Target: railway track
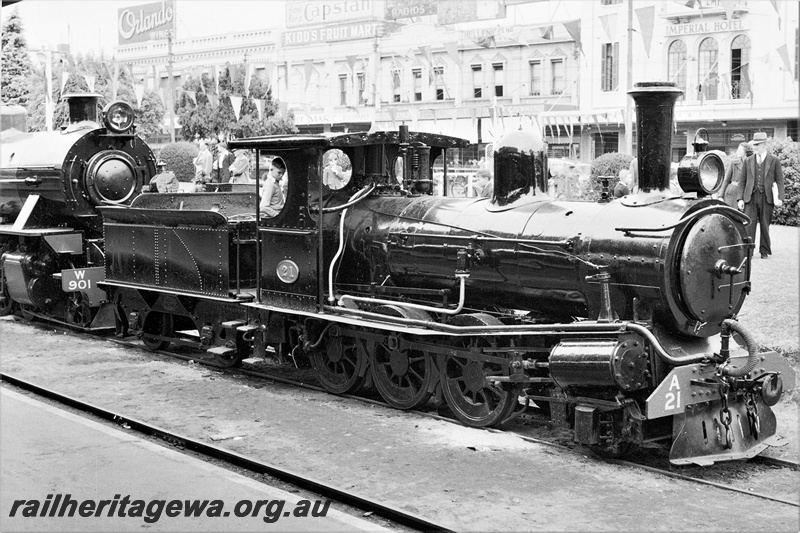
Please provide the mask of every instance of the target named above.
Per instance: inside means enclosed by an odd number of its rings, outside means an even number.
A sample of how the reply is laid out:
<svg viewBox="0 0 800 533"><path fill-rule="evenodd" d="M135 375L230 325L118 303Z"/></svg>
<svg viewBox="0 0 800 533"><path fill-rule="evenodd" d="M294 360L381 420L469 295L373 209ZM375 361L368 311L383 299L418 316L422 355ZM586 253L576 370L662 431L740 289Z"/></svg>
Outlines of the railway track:
<svg viewBox="0 0 800 533"><path fill-rule="evenodd" d="M630 468L637 468L653 473L702 485L715 487L724 490L741 493L756 498L768 500L800 508L800 503L777 496L752 491L748 489L680 473L666 468L629 460L599 458L611 463ZM253 378L269 380L309 390L327 393L322 387L265 372L244 367L237 367L226 369L209 363L209 366L231 374L245 375ZM494 429L490 428L485 430L489 432L511 434L525 441L540 444L575 453L575 448L563 445L551 440L533 437L514 430ZM762 455L753 460L759 464L774 467L785 467L800 471L800 462ZM462 425L459 420L421 409L411 411L418 415L455 424ZM349 394L339 396L392 409L388 404L380 400ZM197 361L199 357L167 351L158 351L160 354L188 361ZM117 344L140 349L144 347L137 341L118 339L112 339ZM586 450L580 448L582 454Z"/></svg>
<svg viewBox="0 0 800 533"><path fill-rule="evenodd" d="M189 437L81 400L35 384L5 373L0 373L0 380L19 388L56 402L61 405L67 406L136 431L144 435L158 438L173 446L192 451L204 457L215 459L256 474L266 474L300 489L309 491L324 497L356 508L368 515L373 514L395 523L415 530L448 532L452 530L419 516L382 502L343 489L283 468L231 451Z"/></svg>

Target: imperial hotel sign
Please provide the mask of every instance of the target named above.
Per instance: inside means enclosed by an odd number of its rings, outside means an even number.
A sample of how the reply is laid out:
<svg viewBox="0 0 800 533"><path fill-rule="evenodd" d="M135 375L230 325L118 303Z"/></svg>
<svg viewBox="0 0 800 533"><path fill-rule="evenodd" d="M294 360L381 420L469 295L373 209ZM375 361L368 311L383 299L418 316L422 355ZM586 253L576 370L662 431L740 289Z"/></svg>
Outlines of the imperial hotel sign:
<svg viewBox="0 0 800 533"><path fill-rule="evenodd" d="M126 45L154 40L162 40L167 38L170 31L174 32L176 18L174 0L167 0L160 2L124 8L118 10L119 45Z"/></svg>

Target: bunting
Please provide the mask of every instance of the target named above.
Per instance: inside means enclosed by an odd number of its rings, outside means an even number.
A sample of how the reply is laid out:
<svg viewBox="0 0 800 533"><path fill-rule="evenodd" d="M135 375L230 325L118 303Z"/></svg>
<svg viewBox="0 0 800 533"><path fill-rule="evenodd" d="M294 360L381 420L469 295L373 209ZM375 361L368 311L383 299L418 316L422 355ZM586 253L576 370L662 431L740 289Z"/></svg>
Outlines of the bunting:
<svg viewBox="0 0 800 533"><path fill-rule="evenodd" d="M61 93L63 94L65 86L70 76L69 72L65 71L63 73L62 71L61 89Z"/></svg>
<svg viewBox="0 0 800 533"><path fill-rule="evenodd" d="M304 62L304 75L305 83L304 92L306 92L310 83L311 77L313 73L314 68L313 67L313 59L305 59Z"/></svg>
<svg viewBox="0 0 800 533"><path fill-rule="evenodd" d="M777 0L770 0L771 3L775 11L778 16L777 18L778 22L778 28L780 31L781 27L781 20L780 13Z"/></svg>
<svg viewBox="0 0 800 533"><path fill-rule="evenodd" d="M576 44L581 53L581 54L585 55L582 49L581 34L581 20L577 18L576 20L563 23L564 27Z"/></svg>
<svg viewBox="0 0 800 533"><path fill-rule="evenodd" d="M143 99L145 88L144 84L135 84L134 87L134 91L137 102L137 107L141 108L141 104Z"/></svg>
<svg viewBox="0 0 800 533"><path fill-rule="evenodd" d="M635 10L637 17L639 21L640 29L647 56L649 58L650 49L652 41L654 21L655 6L647 6L649 7L639 8Z"/></svg>
<svg viewBox="0 0 800 533"><path fill-rule="evenodd" d="M615 42L616 38L616 28L617 14L617 13L600 16L599 18L604 31L609 42Z"/></svg>
<svg viewBox="0 0 800 533"><path fill-rule="evenodd" d="M443 43L446 51L451 58L455 64L459 66L459 69L462 65L462 61L459 55L458 46L458 42L456 41L451 42Z"/></svg>
<svg viewBox="0 0 800 533"><path fill-rule="evenodd" d="M790 61L788 51L786 44L783 44L775 50L781 58L787 71L792 75L792 70Z"/></svg>
<svg viewBox="0 0 800 533"><path fill-rule="evenodd" d="M355 65L358 58L358 56L356 55L346 55L346 60L350 69L351 73L355 74Z"/></svg>
<svg viewBox="0 0 800 533"><path fill-rule="evenodd" d="M288 104L284 102L278 102L278 108L280 115L284 118L288 118Z"/></svg>
<svg viewBox="0 0 800 533"><path fill-rule="evenodd" d="M241 106L243 98L240 96L230 95L229 97L234 111L236 120L238 121L240 116L241 110Z"/></svg>
<svg viewBox="0 0 800 533"><path fill-rule="evenodd" d="M213 65L213 74L214 82L215 94L219 95L219 72L218 65L214 64L216 65Z"/></svg>
<svg viewBox="0 0 800 533"><path fill-rule="evenodd" d="M196 92L196 91L185 90L184 92L189 98L193 103L195 105L197 105Z"/></svg>
<svg viewBox="0 0 800 533"><path fill-rule="evenodd" d="M259 118L263 120L264 119L265 119L264 115L264 111L266 100L264 99L254 99L254 103L258 113Z"/></svg>
<svg viewBox="0 0 800 533"><path fill-rule="evenodd" d="M244 96L249 95L249 89L252 77L254 66L252 63L247 63L246 68L244 88Z"/></svg>
<svg viewBox="0 0 800 533"><path fill-rule="evenodd" d="M734 7L738 2L738 0L720 0L720 4L721 4L725 11L727 20L731 20L733 15Z"/></svg>
<svg viewBox="0 0 800 533"><path fill-rule="evenodd" d="M84 74L83 77L88 87L88 92L94 92L95 88L96 76L87 74Z"/></svg>
<svg viewBox="0 0 800 533"><path fill-rule="evenodd" d="M540 38L546 40L552 40L553 36L553 27L552 25L548 25L541 28L540 27L540 31L541 33Z"/></svg>

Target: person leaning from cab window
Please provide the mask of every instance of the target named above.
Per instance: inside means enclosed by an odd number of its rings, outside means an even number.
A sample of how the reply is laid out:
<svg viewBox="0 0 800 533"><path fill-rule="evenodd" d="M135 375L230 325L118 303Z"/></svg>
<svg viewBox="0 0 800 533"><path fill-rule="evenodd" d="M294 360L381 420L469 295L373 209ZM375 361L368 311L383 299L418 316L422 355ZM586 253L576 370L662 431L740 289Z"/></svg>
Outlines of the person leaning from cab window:
<svg viewBox="0 0 800 533"><path fill-rule="evenodd" d="M329 158L323 172L323 184L333 190L338 190L346 185L350 178L350 171L344 171L339 162L338 157L334 154L330 154Z"/></svg>
<svg viewBox="0 0 800 533"><path fill-rule="evenodd" d="M272 161L266 178L261 190L261 196L260 211L264 217L275 217L281 210L286 202L280 181L286 172L286 168L285 164L281 158L275 158Z"/></svg>

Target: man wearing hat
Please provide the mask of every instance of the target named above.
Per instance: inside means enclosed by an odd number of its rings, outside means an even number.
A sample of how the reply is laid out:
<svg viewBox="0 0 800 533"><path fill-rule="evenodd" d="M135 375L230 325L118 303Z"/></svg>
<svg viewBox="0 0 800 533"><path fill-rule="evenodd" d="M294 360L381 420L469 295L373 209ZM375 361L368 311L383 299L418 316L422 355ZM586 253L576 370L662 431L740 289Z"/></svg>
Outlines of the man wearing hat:
<svg viewBox="0 0 800 533"><path fill-rule="evenodd" d="M779 159L775 156L767 153L766 145L767 135L763 132L756 132L751 143L755 153L746 159L741 171L739 199L737 203L740 211L744 211L751 221L747 228L747 233L755 244L756 223L760 226L759 250L762 259L768 258L771 253L769 230L775 206L781 207L784 199L784 178Z"/></svg>
<svg viewBox="0 0 800 533"><path fill-rule="evenodd" d="M230 166L233 164L236 156L227 150L227 144L221 141L218 145L218 150L217 161L215 161L218 175L217 178L219 183L229 183L231 176Z"/></svg>
<svg viewBox="0 0 800 533"><path fill-rule="evenodd" d="M179 190L179 181L174 172L168 171L166 169L166 162L162 160L157 160L157 173L151 180L149 184L151 192L157 192L161 193L176 192Z"/></svg>

